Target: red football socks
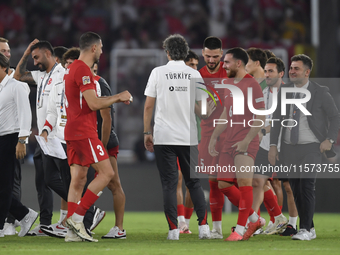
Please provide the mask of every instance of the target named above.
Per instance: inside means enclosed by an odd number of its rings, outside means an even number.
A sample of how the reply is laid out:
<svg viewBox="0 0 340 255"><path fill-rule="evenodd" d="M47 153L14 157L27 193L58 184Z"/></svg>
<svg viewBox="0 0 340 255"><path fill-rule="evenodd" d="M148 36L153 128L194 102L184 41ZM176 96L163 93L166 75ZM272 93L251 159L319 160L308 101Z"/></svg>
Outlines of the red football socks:
<svg viewBox="0 0 340 255"><path fill-rule="evenodd" d="M212 216L212 221L221 221L222 219L222 212L224 204L224 196L223 194L218 187L218 182L211 181L209 180L210 189L210 193L209 197L210 201L210 208Z"/></svg>
<svg viewBox="0 0 340 255"><path fill-rule="evenodd" d="M239 211L237 224L241 226L245 226L249 215L249 212L252 206L253 200L253 187L251 186L241 186L243 187L239 187L240 193Z"/></svg>
<svg viewBox="0 0 340 255"><path fill-rule="evenodd" d="M82 198L80 203L78 207L76 208L75 213L76 213L81 216L84 216L86 212L95 202L99 197L91 191L92 190L87 189L83 197Z"/></svg>

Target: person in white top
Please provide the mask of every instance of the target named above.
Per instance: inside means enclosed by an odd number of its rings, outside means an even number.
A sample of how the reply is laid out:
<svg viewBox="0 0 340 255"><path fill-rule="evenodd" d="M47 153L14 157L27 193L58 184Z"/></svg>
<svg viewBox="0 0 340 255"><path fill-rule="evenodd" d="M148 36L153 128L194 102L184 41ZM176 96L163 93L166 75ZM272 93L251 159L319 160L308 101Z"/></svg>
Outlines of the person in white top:
<svg viewBox="0 0 340 255"><path fill-rule="evenodd" d="M178 180L177 159L178 156L179 162L186 185L189 188L192 200L198 217L199 227L199 239L210 238L210 231L207 221L207 208L202 188L199 180L195 175L193 168L198 165L198 153L197 146L198 142L195 112L195 100L200 107L202 98L206 98L206 94L202 94L203 91L197 88L202 86L197 82L203 82L202 78L198 71L186 65L184 62L189 50L188 44L181 35L175 34L165 39L163 45L169 61L166 65L154 68L151 73L145 91L146 98L144 110L144 143L147 150L155 153L157 165L160 174L163 190L164 206L164 210L169 226L168 240L179 240L179 232L177 218L177 208L176 189ZM156 102L153 133L150 124Z"/></svg>
<svg viewBox="0 0 340 255"><path fill-rule="evenodd" d="M27 84L15 80L7 75L9 67L9 60L0 52L0 117L1 121L0 126L0 172L1 176L0 181L0 237L4 237L4 223L9 211L20 223L21 229L18 235L21 237L26 235L38 216L38 213L21 204L21 202L12 196L13 183L14 179L15 158L22 159L26 154L25 139L30 135L31 123L32 120L28 95L29 91Z"/></svg>
<svg viewBox="0 0 340 255"><path fill-rule="evenodd" d="M16 197L19 202L21 199L21 164L24 163L24 159L20 159L20 160L16 158L15 161L15 165L14 178L12 196ZM15 223L15 217L14 219L13 215L9 214L6 220L5 226L4 229L4 234L7 235L15 235L16 233L15 226L19 226ZM9 45L9 41L5 38L0 37L0 52L3 53L6 58L10 61L11 55L11 50ZM13 79L14 71L15 71L13 68L9 68L8 71L8 76Z"/></svg>
<svg viewBox="0 0 340 255"><path fill-rule="evenodd" d="M39 134L41 133L44 125L47 113L47 107L49 95L53 86L63 82L63 78L65 71L61 64L57 64L55 60L53 48L49 42L36 39L29 44L18 64L14 74L14 78L28 83L37 85L36 107L37 121L37 125L39 130ZM56 228L56 224L51 225L52 214L53 210L53 195L51 189L52 189L61 197L65 200L67 200L67 193L64 185L61 180L59 171L55 170L51 171L46 165L50 159L44 155L39 145L38 144L33 158L36 171L36 187L38 195L38 199L40 210L40 224L33 230L28 234L37 235L45 235L40 229L41 224L42 225L49 228ZM27 60L30 55L32 56L34 63L39 69L38 71L26 71ZM49 133L49 137L53 137L55 135L53 131Z"/></svg>

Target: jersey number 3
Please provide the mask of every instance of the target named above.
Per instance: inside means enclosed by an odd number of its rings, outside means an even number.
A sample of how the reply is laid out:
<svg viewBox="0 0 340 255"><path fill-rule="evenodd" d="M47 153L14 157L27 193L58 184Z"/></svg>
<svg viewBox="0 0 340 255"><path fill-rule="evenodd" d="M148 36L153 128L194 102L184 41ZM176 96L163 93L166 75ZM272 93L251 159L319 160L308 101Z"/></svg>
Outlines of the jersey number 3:
<svg viewBox="0 0 340 255"><path fill-rule="evenodd" d="M103 149L101 145L97 145L97 149L99 150L99 155L102 156L104 155L104 153Z"/></svg>

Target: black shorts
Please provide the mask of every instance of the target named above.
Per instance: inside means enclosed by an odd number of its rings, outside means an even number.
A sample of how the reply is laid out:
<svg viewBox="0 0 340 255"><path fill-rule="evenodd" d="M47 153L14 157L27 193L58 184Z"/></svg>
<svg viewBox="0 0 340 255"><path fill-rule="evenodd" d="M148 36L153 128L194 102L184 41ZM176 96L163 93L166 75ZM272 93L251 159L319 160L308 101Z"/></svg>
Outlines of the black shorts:
<svg viewBox="0 0 340 255"><path fill-rule="evenodd" d="M268 151L260 147L257 153L254 165L257 167L256 170L257 171L253 173L267 176L270 178L276 178L285 177L280 174L279 167L282 165L280 161L276 161L275 167L273 167L270 163L268 159Z"/></svg>

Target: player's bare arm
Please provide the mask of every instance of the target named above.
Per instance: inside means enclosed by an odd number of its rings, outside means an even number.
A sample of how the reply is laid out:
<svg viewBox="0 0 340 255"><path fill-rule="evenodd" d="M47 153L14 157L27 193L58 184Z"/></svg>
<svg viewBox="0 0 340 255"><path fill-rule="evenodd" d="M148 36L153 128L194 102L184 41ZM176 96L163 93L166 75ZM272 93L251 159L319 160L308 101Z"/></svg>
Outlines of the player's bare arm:
<svg viewBox="0 0 340 255"><path fill-rule="evenodd" d="M144 123L144 143L145 147L148 151L152 152L154 151L153 146L153 138L151 132L152 128L151 127L151 122L156 98L154 98L147 96L146 99L144 109L144 115L143 119Z"/></svg>
<svg viewBox="0 0 340 255"><path fill-rule="evenodd" d="M36 85L36 84L31 74L31 72L27 71L26 70L28 58L30 56L31 52L31 47L35 44L39 42L38 38L37 40L36 38L35 40L31 42L25 51L17 66L13 77L18 80L25 82L29 83L27 84L32 84Z"/></svg>
<svg viewBox="0 0 340 255"><path fill-rule="evenodd" d="M268 153L268 161L269 161L271 165L275 165L276 164L276 160L279 160L278 151L277 146L275 145L271 145Z"/></svg>
<svg viewBox="0 0 340 255"><path fill-rule="evenodd" d="M217 124L210 139L208 150L210 155L214 157L218 155L220 153L215 150L215 146L217 141L217 139L223 132L227 127L227 124ZM225 106L224 109L220 117L220 119L227 119L227 111Z"/></svg>
<svg viewBox="0 0 340 255"><path fill-rule="evenodd" d="M112 121L111 116L111 108L107 108L105 109L101 109L100 112L102 118L101 139L102 142L105 148L106 150L109 139L111 131L111 125Z"/></svg>
<svg viewBox="0 0 340 255"><path fill-rule="evenodd" d="M90 89L83 92L83 95L89 107L92 111L95 111L107 108L111 105L115 103L123 102L127 104L128 104L133 101L132 100L132 96L127 90L115 95L107 97L104 97L98 98L96 94L95 90Z"/></svg>
<svg viewBox="0 0 340 255"><path fill-rule="evenodd" d="M266 122L265 121L265 115L257 115L256 114L255 119L260 120L263 122L257 121L252 124L256 126L251 127L248 133L245 138L241 141L234 144L232 147L236 147L236 151L243 152L247 152L248 146L250 143L255 137L261 129L263 126L259 124ZM264 110L264 108L261 108L257 110Z"/></svg>

